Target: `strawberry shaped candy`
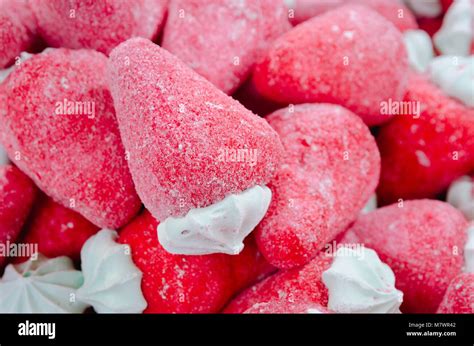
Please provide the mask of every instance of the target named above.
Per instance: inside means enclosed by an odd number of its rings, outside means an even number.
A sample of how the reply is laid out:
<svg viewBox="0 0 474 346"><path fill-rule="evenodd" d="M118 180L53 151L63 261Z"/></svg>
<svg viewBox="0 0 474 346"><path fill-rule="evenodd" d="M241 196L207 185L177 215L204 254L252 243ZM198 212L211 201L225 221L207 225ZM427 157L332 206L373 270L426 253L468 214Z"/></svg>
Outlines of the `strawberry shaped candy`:
<svg viewBox="0 0 474 346"><path fill-rule="evenodd" d="M38 31L47 43L52 47L81 48L87 48L94 49L107 54L117 45L128 38L139 36L152 39L157 36L166 13L168 0L139 0L127 1L105 0L30 0L32 8L38 22Z"/></svg>
<svg viewBox="0 0 474 346"><path fill-rule="evenodd" d="M442 301L436 313L462 314L460 313L469 314L474 314L474 273L463 273L454 278L450 284Z"/></svg>
<svg viewBox="0 0 474 346"><path fill-rule="evenodd" d="M103 54L89 50L52 49L28 59L12 72L2 85L3 91L0 95L0 123L3 129L1 140L14 163L32 179L40 189L59 203L80 213L95 225L103 227L117 227L123 225L137 213L141 203L136 195L126 159L114 113L113 102L105 80L106 58Z"/></svg>
<svg viewBox="0 0 474 346"><path fill-rule="evenodd" d="M467 238L467 228L468 224L461 213L446 203L433 200L415 200L400 203L378 209L365 215L361 215L345 236L343 241L361 243L377 251L381 259L389 265L395 273L397 286L404 294L404 302L401 308L403 312L414 313L434 313L440 303L451 280L461 272L464 260L463 253Z"/></svg>
<svg viewBox="0 0 474 346"><path fill-rule="evenodd" d="M265 214L271 198L271 192L265 185L271 180L280 162L282 148L278 136L265 121L244 108L241 104L226 95L165 50L145 39L135 38L122 43L110 55L109 78L121 134L124 145L130 154L129 166L138 193L146 207L159 221L160 242L169 252L183 254L205 254L219 252L235 254L241 251L243 246L242 240L251 232Z"/></svg>
<svg viewBox="0 0 474 346"><path fill-rule="evenodd" d="M55 202L46 196L42 197L35 206L25 231L25 236L22 241L29 244L37 244L40 253L50 258L62 256L66 256L74 260L79 260L81 249L85 241L99 230L99 228L74 211L63 206Z"/></svg>
<svg viewBox="0 0 474 346"><path fill-rule="evenodd" d="M219 311L232 295L273 270L258 252L251 238L246 242L246 246L242 253L237 256L231 256L223 254L217 254L198 256L192 256L174 255L167 252L158 242L156 231L158 223L148 211L145 211L120 231L119 242L130 246L133 261L143 274L141 289L148 305L144 313L207 313Z"/></svg>
<svg viewBox="0 0 474 346"><path fill-rule="evenodd" d="M474 110L466 107L460 103L450 98L425 78L419 75L412 74L404 104L409 105L414 112L403 115L398 115L393 121L382 127L377 137L377 141L382 159L382 168L378 194L380 200L384 205L401 199L431 198L447 189L450 183L457 178L474 170Z"/></svg>
<svg viewBox="0 0 474 346"><path fill-rule="evenodd" d="M35 22L27 0L0 0L0 69L5 67L12 63L20 54L22 52L30 48L34 42L35 38Z"/></svg>
<svg viewBox="0 0 474 346"><path fill-rule="evenodd" d="M273 198L267 214L257 228L257 241L260 249L269 262L280 268L289 268L307 263L328 242L333 239L353 221L375 190L378 181L380 166L380 160L375 141L366 125L356 115L340 106L328 104L305 104L287 108L274 112L266 118L280 136L286 155L283 164L276 177L269 185L272 191Z"/></svg>
<svg viewBox="0 0 474 346"><path fill-rule="evenodd" d="M30 179L26 176L17 168L11 165L2 165L0 168L0 244L4 250L9 248L9 243L14 243L17 239L23 225L29 213L36 194L36 188ZM0 268L3 266L9 253L4 253L3 250L0 254Z"/></svg>
<svg viewBox="0 0 474 346"><path fill-rule="evenodd" d="M206 78L223 91L230 94L248 77L254 64L269 43L291 27L288 21L287 13L282 0L237 1L221 0L172 0L170 4L168 17L164 31L162 47L174 54L200 74Z"/></svg>
<svg viewBox="0 0 474 346"><path fill-rule="evenodd" d="M299 25L280 37L272 44L265 57L255 68L253 79L257 89L262 95L277 102L290 103L325 102L342 105L358 115L369 125L381 124L391 117L381 112L381 102L402 100L406 84L406 74L409 68L402 35L395 27L384 18L365 6L345 6L328 12Z"/></svg>

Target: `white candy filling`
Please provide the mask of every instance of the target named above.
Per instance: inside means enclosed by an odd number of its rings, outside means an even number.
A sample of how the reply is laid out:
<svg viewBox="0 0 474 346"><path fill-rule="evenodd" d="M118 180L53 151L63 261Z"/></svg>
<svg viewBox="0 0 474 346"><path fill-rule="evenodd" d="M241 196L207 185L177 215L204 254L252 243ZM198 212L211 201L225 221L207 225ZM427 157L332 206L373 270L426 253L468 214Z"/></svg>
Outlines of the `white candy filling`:
<svg viewBox="0 0 474 346"><path fill-rule="evenodd" d="M404 40L408 55L409 64L415 71L420 72L425 72L434 56L433 46L432 45L430 36L426 32L422 30L408 30L404 32Z"/></svg>
<svg viewBox="0 0 474 346"><path fill-rule="evenodd" d="M58 257L51 259L39 254L37 258L32 257L27 261L20 264L9 264L5 269L4 275L0 280L0 313L82 313L89 305L74 299L78 288L82 285L83 279L82 273L74 269L73 261L65 256Z"/></svg>
<svg viewBox="0 0 474 346"><path fill-rule="evenodd" d="M158 236L160 244L169 252L174 254L197 255L216 253L222 253L234 255L240 253L244 247L243 240L257 225L267 212L271 199L271 190L265 186L255 186L238 194L232 194L220 201L207 207L191 209L184 217L178 218L170 217L158 225Z"/></svg>
<svg viewBox="0 0 474 346"><path fill-rule="evenodd" d="M466 56L470 54L471 42L473 38L473 30L474 7L471 2L471 0L456 0L450 7L443 20L443 23L441 28L433 37L436 48L444 55L457 55Z"/></svg>
<svg viewBox="0 0 474 346"><path fill-rule="evenodd" d="M330 267L322 275L322 279L328 290L329 297L328 306L329 310L339 313L400 313L399 307L402 301L403 293L395 288L395 277L390 267L382 262L374 250L362 248L362 253L346 247L338 250Z"/></svg>
<svg viewBox="0 0 474 346"><path fill-rule="evenodd" d="M362 214L364 214L368 213L377 209L377 195L374 193L369 199L361 211Z"/></svg>
<svg viewBox="0 0 474 346"><path fill-rule="evenodd" d="M99 313L140 313L146 308L147 304L141 290L141 285L142 273L135 265L132 260L130 250L126 245L119 244L115 242L117 235L115 231L104 229L88 239L81 249L81 265L84 278L84 284L77 291L77 299L82 302L85 302L93 306L94 310Z"/></svg>
<svg viewBox="0 0 474 346"><path fill-rule="evenodd" d="M474 56L469 57L453 56L441 56L432 60L430 67L430 76L432 81L437 85L448 95L460 101L469 107L474 107Z"/></svg>
<svg viewBox="0 0 474 346"><path fill-rule="evenodd" d="M474 184L472 180L469 176L465 176L458 179L452 183L448 191L447 196L447 202L453 206L461 211L468 220L473 221L474 219Z"/></svg>

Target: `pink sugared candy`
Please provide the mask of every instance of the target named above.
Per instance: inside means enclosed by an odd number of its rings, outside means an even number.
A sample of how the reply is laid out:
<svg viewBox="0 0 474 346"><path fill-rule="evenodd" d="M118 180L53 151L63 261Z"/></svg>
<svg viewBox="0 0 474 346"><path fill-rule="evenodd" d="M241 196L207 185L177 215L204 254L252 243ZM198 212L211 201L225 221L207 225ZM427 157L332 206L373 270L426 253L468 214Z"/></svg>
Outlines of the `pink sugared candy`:
<svg viewBox="0 0 474 346"><path fill-rule="evenodd" d="M162 47L174 54L201 75L206 78L224 92L230 94L248 77L254 64L271 41L286 31L291 27L288 21L286 9L283 4L283 0L249 0L245 1L213 0L171 0L168 16L163 36Z"/></svg>
<svg viewBox="0 0 474 346"><path fill-rule="evenodd" d="M14 243L17 239L33 204L37 191L32 181L17 168L12 165L4 165L0 167L0 243L4 249L10 249L9 243ZM9 254L0 253L0 270L7 258Z"/></svg>
<svg viewBox="0 0 474 346"><path fill-rule="evenodd" d="M358 5L364 5L369 7L384 17L397 27L401 31L412 29L417 29L417 25L416 20L408 8L399 0L287 0L286 2L289 9L294 11L292 16L290 18L291 22L295 25L328 11L347 4Z"/></svg>
<svg viewBox="0 0 474 346"><path fill-rule="evenodd" d="M464 273L457 276L452 280L440 305L436 313L461 314L474 314L474 273Z"/></svg>
<svg viewBox="0 0 474 346"><path fill-rule="evenodd" d="M406 107L404 112L397 115L395 119L382 127L377 137L377 141L382 159L382 167L380 181L377 193L382 204L387 204L395 202L399 199L434 198L447 189L454 180L474 170L474 110L449 97L423 76L412 73L404 101Z"/></svg>
<svg viewBox="0 0 474 346"><path fill-rule="evenodd" d="M31 214L27 227L25 227L25 235L21 242L28 244L37 244L38 248L38 252L50 258L62 256L67 256L74 260L79 260L81 248L88 238L98 232L99 228L91 223L78 213L55 202L46 196L43 196L35 205Z"/></svg>
<svg viewBox="0 0 474 346"><path fill-rule="evenodd" d="M281 271L269 277L244 291L229 303L223 312L230 313L259 313L263 312L272 313L305 313L312 312L311 309L317 309L320 305L325 309L320 312L326 312L326 308L328 301L328 292L322 280L322 273L331 266L332 259L329 255L322 254L303 267L293 269L286 271Z"/></svg>
<svg viewBox="0 0 474 346"><path fill-rule="evenodd" d="M273 113L266 118L279 135L283 144L286 155L276 177L269 185L274 195L268 212L256 230L258 246L269 262L280 268L289 268L307 263L328 242L333 239L353 221L376 188L380 169L380 157L374 140L367 127L356 115L340 106L328 104L305 104L285 108Z"/></svg>
<svg viewBox="0 0 474 346"><path fill-rule="evenodd" d="M467 228L468 224L461 213L448 204L433 200L415 200L400 203L378 209L359 218L344 237L343 241L349 243L360 243L375 250L379 254L381 260L389 265L395 274L396 278L397 288L404 292L404 300L400 310L409 313L435 313L451 280L460 273L463 267L463 251L467 237Z"/></svg>
<svg viewBox="0 0 474 346"><path fill-rule="evenodd" d="M80 0L30 0L32 8L38 23L38 31L45 41L52 47L78 48L88 48L97 50L107 55L115 46L129 38L137 36L154 39L159 32L167 10L168 0L139 0L127 1L105 0L84 1Z"/></svg>
<svg viewBox="0 0 474 346"><path fill-rule="evenodd" d="M401 33L384 18L365 6L345 6L316 17L299 25L277 39L269 49L265 58L256 66L253 77L257 90L266 97L277 102L290 103L325 102L342 105L358 115L369 125L376 125L386 121L391 117L381 113L381 103L388 100L401 101L405 90L408 68L406 52Z"/></svg>
<svg viewBox="0 0 474 346"><path fill-rule="evenodd" d="M142 292L147 302L145 313L217 313L231 297L239 291L271 272L273 268L267 263L258 251L253 239L248 239L244 251L237 256L217 254L198 256L187 256L170 254L159 244L156 231L158 223L148 211L145 211L120 231L119 242L130 246L133 261L143 274L141 285Z"/></svg>
<svg viewBox="0 0 474 346"><path fill-rule="evenodd" d="M36 34L35 22L27 0L0 0L0 70L13 62L15 58L19 56L21 52L28 50L31 47L35 40L35 32Z"/></svg>
<svg viewBox="0 0 474 346"><path fill-rule="evenodd" d="M136 194L128 167L117 124L112 100L105 77L107 59L103 54L90 50L53 49L37 55L24 62L11 73L2 85L0 108L1 140L9 156L21 170L27 174L41 190L61 204L78 212L90 221L100 227L116 228L128 222L139 210L141 203Z"/></svg>
<svg viewBox="0 0 474 346"><path fill-rule="evenodd" d="M264 120L248 111L239 103L223 93L165 50L145 39L137 38L126 41L113 51L110 58L109 77L124 146L130 153L129 165L137 191L144 204L157 219L162 221L171 216L182 216L192 209L205 207L222 200L229 194L238 193L255 186L268 183L274 175L280 161L282 149L278 136ZM237 160L235 150L255 150L258 156L253 164L247 160Z"/></svg>

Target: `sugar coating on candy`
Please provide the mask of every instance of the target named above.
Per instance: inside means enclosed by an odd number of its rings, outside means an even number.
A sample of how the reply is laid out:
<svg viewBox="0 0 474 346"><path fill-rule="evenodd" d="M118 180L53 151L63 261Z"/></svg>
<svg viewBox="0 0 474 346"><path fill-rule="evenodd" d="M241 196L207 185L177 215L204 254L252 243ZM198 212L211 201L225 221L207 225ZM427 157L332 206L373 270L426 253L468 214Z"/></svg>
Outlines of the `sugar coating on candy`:
<svg viewBox="0 0 474 346"><path fill-rule="evenodd" d="M458 314L462 313L467 314L474 314L474 273L465 273L459 275L452 280L440 305L436 313L441 313Z"/></svg>
<svg viewBox="0 0 474 346"><path fill-rule="evenodd" d="M408 30L417 29L418 27L417 23L415 18L409 9L405 6L401 0L353 0L349 3L360 5L365 5L369 7L388 20L396 27L402 32Z"/></svg>
<svg viewBox="0 0 474 346"><path fill-rule="evenodd" d="M119 242L130 245L133 260L135 264L143 273L141 289L148 305L144 313L205 313L218 312L231 296L241 289L254 282L273 269L264 260L257 250L255 245L248 241L242 253L237 256L218 254L195 256L174 255L169 253L159 244L156 231L158 223L149 212L145 211L120 231Z"/></svg>
<svg viewBox="0 0 474 346"><path fill-rule="evenodd" d="M439 305L450 282L463 268L463 250L466 239L467 222L461 213L446 203L433 200L414 200L381 208L360 217L351 228L343 241L351 243L360 243L375 250L382 261L389 265L396 277L396 287L404 293L404 300L401 308L402 312L413 313L434 313Z"/></svg>
<svg viewBox="0 0 474 346"><path fill-rule="evenodd" d="M17 168L12 165L2 165L0 168L0 244L9 249L8 243L14 243L17 239L29 213L35 199L37 190L32 181ZM0 269L6 260L6 257L2 254L0 257Z"/></svg>
<svg viewBox="0 0 474 346"><path fill-rule="evenodd" d="M79 260L81 248L88 238L97 232L99 228L73 210L65 207L55 202L44 195L35 205L30 217L28 224L25 230L25 235L22 241L28 244L37 244L40 253L50 258L62 256L66 256L74 260Z"/></svg>
<svg viewBox="0 0 474 346"><path fill-rule="evenodd" d="M249 75L254 64L273 39L290 29L286 9L283 5L282 0L244 0L240 1L230 0L171 0L169 12L163 36L162 47L173 53L197 72L209 80L221 90L229 94L233 92Z"/></svg>
<svg viewBox="0 0 474 346"><path fill-rule="evenodd" d="M224 199L227 195L241 192L253 186L267 184L273 176L280 161L282 149L278 136L265 121L244 108L241 104L226 95L165 50L145 39L135 38L122 43L111 54L109 68L109 78L124 147L130 152L129 165L137 191L147 209L160 221L170 216L184 216L190 209L204 207Z"/></svg>
<svg viewBox="0 0 474 346"><path fill-rule="evenodd" d="M394 202L399 199L432 198L447 189L450 183L459 177L474 170L474 110L465 106L446 95L423 76L412 73L404 102L414 110L419 106L419 115L412 112L397 115L393 121L382 127L377 137L377 141L382 159L382 169L378 192L379 199L384 204Z"/></svg>
<svg viewBox="0 0 474 346"><path fill-rule="evenodd" d="M94 49L107 54L117 45L126 39L137 36L154 39L159 32L167 10L168 0L139 0L127 1L105 0L57 0L53 1L47 0L30 0L32 9L38 22L38 31L46 42L52 47L81 48L87 48Z"/></svg>
<svg viewBox="0 0 474 346"><path fill-rule="evenodd" d="M283 301L279 299L275 299L268 302L258 303L254 305L242 313L249 314L315 314L330 313L328 309L317 303L308 302L306 299L297 300L293 300L290 302Z"/></svg>
<svg viewBox="0 0 474 346"><path fill-rule="evenodd" d="M365 5L376 11L381 15L391 22L401 31L417 28L416 20L408 8L399 0L286 0L285 2L290 10L294 11L293 16L290 18L292 23L295 25L328 11L347 4L356 5Z"/></svg>
<svg viewBox="0 0 474 346"><path fill-rule="evenodd" d="M11 73L1 86L5 92L0 94L0 122L3 129L1 140L10 157L20 169L26 173L43 191L57 202L78 212L95 224L101 227L118 227L130 220L138 210L141 204L135 192L132 179L128 169L125 155L115 117L113 102L105 79L106 57L100 53L87 50L55 49L36 55L23 63Z"/></svg>
<svg viewBox="0 0 474 346"><path fill-rule="evenodd" d="M265 257L274 265L280 268L287 268L306 263L329 241L346 228L356 217L376 188L380 169L380 158L375 142L366 125L356 115L340 106L328 104L306 104L282 109L271 114L266 118L279 135L285 150L284 161L275 178L269 184L273 197L269 210L256 230L258 244Z"/></svg>
<svg viewBox="0 0 474 346"><path fill-rule="evenodd" d="M268 51L266 57L257 65L253 75L253 80L259 92L266 97L279 102L290 103L323 102L340 104L359 115L369 125L379 124L388 120L391 116L381 114L381 102L390 100L397 101L402 99L404 93L408 68L407 58L402 35L385 19L370 9L362 6L345 6L316 17L296 27L276 40Z"/></svg>
<svg viewBox="0 0 474 346"><path fill-rule="evenodd" d="M256 312L260 306L264 304L273 305L279 300L278 304L283 311L290 311L295 308L294 303L306 302L308 304L317 304L326 307L328 299L327 290L322 280L322 273L329 267L332 262L332 257L322 252L320 255L304 266L286 271L281 271L252 286L241 293L228 304L224 310L225 313L233 313Z"/></svg>
<svg viewBox="0 0 474 346"><path fill-rule="evenodd" d="M35 22L27 0L0 0L0 69L5 67L12 63L19 54L31 47L35 39Z"/></svg>

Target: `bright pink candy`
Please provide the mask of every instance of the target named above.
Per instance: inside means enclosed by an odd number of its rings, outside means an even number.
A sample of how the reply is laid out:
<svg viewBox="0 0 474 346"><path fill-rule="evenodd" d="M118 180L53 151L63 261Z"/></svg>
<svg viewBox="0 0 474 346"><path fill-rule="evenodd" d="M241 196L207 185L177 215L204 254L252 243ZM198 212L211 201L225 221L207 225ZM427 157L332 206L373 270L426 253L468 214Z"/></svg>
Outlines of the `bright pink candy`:
<svg viewBox="0 0 474 346"><path fill-rule="evenodd" d="M108 54L115 46L129 38L137 36L154 39L159 32L167 10L168 0L76 0L31 0L31 5L38 22L39 32L46 42L52 47L81 48L90 48Z"/></svg>
<svg viewBox="0 0 474 346"><path fill-rule="evenodd" d="M474 314L474 273L464 273L459 275L451 282L441 303L437 311L438 313L461 314Z"/></svg>
<svg viewBox="0 0 474 346"><path fill-rule="evenodd" d="M138 211L141 204L135 192L133 182L127 166L126 158L115 117L113 102L105 78L107 59L103 54L90 50L80 50L54 49L35 56L21 64L3 83L0 104L0 122L3 129L1 138L9 156L21 170L27 174L43 191L57 202L78 212L90 221L100 227L116 228L128 222Z"/></svg>
<svg viewBox="0 0 474 346"><path fill-rule="evenodd" d="M163 36L162 47L173 53L197 72L209 80L221 90L229 94L233 92L249 75L254 64L262 54L264 49L276 38L290 29L287 12L282 0L248 0L239 2L226 0L171 0L169 12Z"/></svg>
<svg viewBox="0 0 474 346"><path fill-rule="evenodd" d="M126 41L110 53L109 78L124 146L130 153L129 165L137 191L146 207L159 221L171 216L183 216L192 208L208 206L223 199L230 194L241 192L256 185L267 184L274 175L280 161L282 149L278 136L266 121L246 110L242 105L225 94L165 50L145 39L137 38ZM251 152L256 154L256 160L248 160ZM245 151L246 155L236 155L236 150Z"/></svg>
<svg viewBox="0 0 474 346"><path fill-rule="evenodd" d="M328 300L328 292L326 287L322 281L322 273L327 270L332 262L332 257L322 253L306 265L302 267L276 273L257 284L244 291L228 304L224 311L226 313L257 313L261 312L278 313L280 312L285 313L293 312L297 313L308 312L308 309L314 309L321 306L326 308Z"/></svg>
<svg viewBox="0 0 474 346"><path fill-rule="evenodd" d="M5 248L10 248L6 242L14 243L17 239L24 223L29 213L37 192L36 188L30 179L14 166L10 165L0 166L0 244L4 244ZM7 259L1 253L0 255L0 270Z"/></svg>
<svg viewBox="0 0 474 346"><path fill-rule="evenodd" d="M34 42L35 38L35 22L27 0L0 0L0 69L9 65L20 53L29 49Z"/></svg>
<svg viewBox="0 0 474 346"><path fill-rule="evenodd" d="M454 277L460 273L463 266L463 251L467 236L467 222L461 213L446 203L433 200L413 200L381 208L361 216L347 233L343 241L349 243L361 243L377 252L381 260L390 266L396 277L397 288L403 291L404 297L401 311L409 313L435 313L449 284Z"/></svg>
<svg viewBox="0 0 474 346"><path fill-rule="evenodd" d="M378 182L380 167L380 157L374 139L366 126L359 117L340 106L327 104L306 104L283 109L268 116L267 120L280 136L286 153L283 165L269 185L273 195L268 212L257 228L257 242L262 252L269 262L280 268L289 268L307 263L327 242L333 239L353 221L374 191Z"/></svg>
<svg viewBox="0 0 474 346"><path fill-rule="evenodd" d="M390 100L400 101L404 93L408 70L406 52L401 33L385 19L367 7L361 6L345 6L316 17L296 27L276 40L261 63L256 66L253 77L257 90L266 97L277 102L290 103L323 102L340 104L357 114L369 125L375 125L386 121L391 117L381 114L381 102Z"/></svg>
<svg viewBox="0 0 474 346"><path fill-rule="evenodd" d="M295 25L328 11L347 4L356 5L365 5L376 11L381 15L391 22L401 31L412 29L417 29L417 25L416 20L410 10L399 0L292 0L293 5L287 7L294 10L294 15L291 19L291 22Z"/></svg>

